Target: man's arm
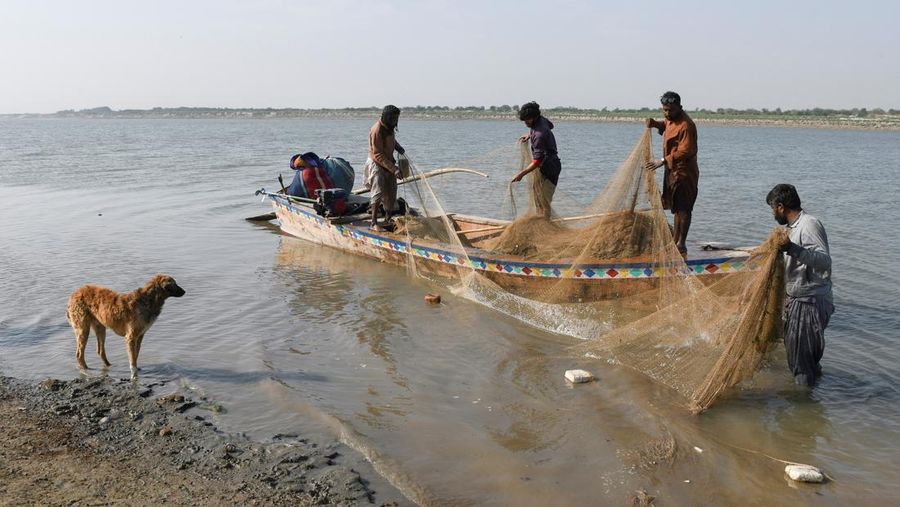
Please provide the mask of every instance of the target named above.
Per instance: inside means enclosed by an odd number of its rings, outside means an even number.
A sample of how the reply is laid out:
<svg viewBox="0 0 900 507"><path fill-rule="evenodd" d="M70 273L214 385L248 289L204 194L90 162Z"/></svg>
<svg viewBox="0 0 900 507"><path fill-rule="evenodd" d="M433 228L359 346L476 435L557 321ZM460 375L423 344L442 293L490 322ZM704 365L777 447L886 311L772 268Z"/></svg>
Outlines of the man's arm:
<svg viewBox="0 0 900 507"><path fill-rule="evenodd" d="M800 238L801 244L789 243L786 250L788 254L807 266L819 271L827 270L831 268L832 261L830 255L827 238L824 228L819 220L811 220L809 226L800 231Z"/></svg>
<svg viewBox="0 0 900 507"><path fill-rule="evenodd" d="M533 161L525 168L521 171L513 178L512 182L518 182L525 176L541 166L545 157L547 152L546 145L546 141L543 135L540 131L535 131L531 136Z"/></svg>
<svg viewBox="0 0 900 507"><path fill-rule="evenodd" d="M665 122L659 122L652 118L646 118L645 120L646 128L656 128L659 134L662 135L666 128Z"/></svg>
<svg viewBox="0 0 900 507"><path fill-rule="evenodd" d="M535 159L524 169L515 175L511 182L517 182L521 180L525 176L541 166L543 161Z"/></svg>
<svg viewBox="0 0 900 507"><path fill-rule="evenodd" d="M645 121L646 128L656 128L661 136L664 132L665 128L665 122L658 122L652 118L646 118ZM655 159L649 161L645 163L645 169L651 171L663 166L665 163L665 159L655 160Z"/></svg>

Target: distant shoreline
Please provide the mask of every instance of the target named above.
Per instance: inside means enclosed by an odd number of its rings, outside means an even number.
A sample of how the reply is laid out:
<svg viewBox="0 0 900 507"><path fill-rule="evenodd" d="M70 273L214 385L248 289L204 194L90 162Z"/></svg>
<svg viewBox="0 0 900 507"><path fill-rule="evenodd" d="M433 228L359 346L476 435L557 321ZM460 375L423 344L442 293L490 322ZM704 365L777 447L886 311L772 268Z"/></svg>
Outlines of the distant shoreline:
<svg viewBox="0 0 900 507"><path fill-rule="evenodd" d="M157 108L146 110L113 110L104 107L77 111L64 111L48 114L1 114L0 118L24 119L31 118L133 119L370 119L379 116L380 108L332 109L239 109L217 108ZM708 125L795 128L812 128L846 130L887 131L900 131L900 115L891 110L889 114L867 114L862 115L830 114L759 113L754 110L721 113L705 110L687 111L698 125ZM546 109L543 114L555 121L610 123L624 123L639 122L648 117L661 118L660 111L647 109L614 111L580 110L569 108ZM402 115L406 119L445 121L468 120L518 121L513 111L498 111L475 108L438 110L431 108L404 108Z"/></svg>

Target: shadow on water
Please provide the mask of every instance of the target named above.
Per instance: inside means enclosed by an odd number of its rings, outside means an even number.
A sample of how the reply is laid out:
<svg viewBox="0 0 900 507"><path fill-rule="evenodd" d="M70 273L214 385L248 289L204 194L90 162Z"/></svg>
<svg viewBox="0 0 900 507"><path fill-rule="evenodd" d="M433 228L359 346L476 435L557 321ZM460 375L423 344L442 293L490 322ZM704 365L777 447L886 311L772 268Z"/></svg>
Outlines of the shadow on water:
<svg viewBox="0 0 900 507"><path fill-rule="evenodd" d="M188 367L173 363L152 363L140 365L142 375L156 379L171 381L183 378L230 384L249 385L257 384L263 381L274 381L282 383L326 382L330 380L327 376L318 374L299 371L287 371L281 370L276 373L269 371L259 371L241 372L223 368L213 368L192 366Z"/></svg>
<svg viewBox="0 0 900 507"><path fill-rule="evenodd" d="M378 262L346 254L335 255L334 251L283 235L279 244L275 260L277 277L287 289L289 307L293 315L305 322L317 322L325 326L342 326L349 335L355 336L357 343L367 347L370 352L384 362L386 372L397 386L408 390L408 380L399 371L397 361L392 352L392 340L407 340L411 336L404 319L404 309L394 293L392 283L396 268L384 266ZM372 271L358 269L359 261L372 266Z"/></svg>

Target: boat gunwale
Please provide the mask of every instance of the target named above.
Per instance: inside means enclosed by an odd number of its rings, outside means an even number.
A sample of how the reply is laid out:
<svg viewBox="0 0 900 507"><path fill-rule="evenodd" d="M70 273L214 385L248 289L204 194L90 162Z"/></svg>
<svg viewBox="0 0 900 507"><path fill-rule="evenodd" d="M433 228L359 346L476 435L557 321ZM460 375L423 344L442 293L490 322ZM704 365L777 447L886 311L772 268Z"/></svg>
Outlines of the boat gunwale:
<svg viewBox="0 0 900 507"><path fill-rule="evenodd" d="M534 261L513 260L507 257L496 257L479 255L482 250L468 247L465 253L471 268L479 271L494 272L502 271L508 274L528 277L565 278L583 279L587 280L656 278L665 267L651 262L619 262L563 264ZM399 244L405 247L399 250L390 246L385 247L376 243L376 247L391 251L415 255L422 258L455 266L466 266L459 262L462 254L432 246L428 246L380 235L348 222L343 224L336 224L316 213L310 206L295 202L279 194L266 193L276 206L280 206L295 214L304 215L306 220L312 220L343 235L345 231L390 245ZM694 259L687 260L688 271L693 275L708 275L740 271L749 256L749 252L738 256ZM622 274L624 270L633 271L640 271L643 275L606 276L568 277L561 274L575 270L605 273L615 270ZM720 267L724 264L731 264L730 269L725 270ZM426 254L430 252L437 254L437 259ZM456 263L440 258L454 258ZM416 250L427 253L421 256ZM528 268L529 272L521 271ZM520 269L505 269L508 267ZM472 253L476 249L479 253ZM709 268L716 265L716 269Z"/></svg>

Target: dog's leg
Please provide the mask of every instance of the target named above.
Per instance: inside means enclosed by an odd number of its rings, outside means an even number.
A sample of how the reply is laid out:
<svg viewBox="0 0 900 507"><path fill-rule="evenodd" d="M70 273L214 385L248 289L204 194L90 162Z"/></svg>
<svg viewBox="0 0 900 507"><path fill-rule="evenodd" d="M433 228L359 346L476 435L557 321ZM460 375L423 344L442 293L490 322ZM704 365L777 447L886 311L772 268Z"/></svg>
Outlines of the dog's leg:
<svg viewBox="0 0 900 507"><path fill-rule="evenodd" d="M140 371L140 367L137 367L137 363L138 357L140 353L143 340L144 336L143 332L141 335L137 337L137 343L135 353L135 359L134 370L136 371Z"/></svg>
<svg viewBox="0 0 900 507"><path fill-rule="evenodd" d="M137 340L136 358L137 360L137 355L139 355L141 348L144 335L143 334L139 336Z"/></svg>
<svg viewBox="0 0 900 507"><path fill-rule="evenodd" d="M76 341L76 359L80 368L85 370L89 369L85 361L84 355L89 336L90 326L84 325L75 329Z"/></svg>
<svg viewBox="0 0 900 507"><path fill-rule="evenodd" d="M137 359L139 352L139 343L140 337L132 334L126 335L126 342L130 368L131 370L131 379L137 379Z"/></svg>
<svg viewBox="0 0 900 507"><path fill-rule="evenodd" d="M106 356L105 349L105 337L106 327L101 324L97 323L93 325L93 329L97 339L97 352L106 367L112 366L111 365Z"/></svg>

